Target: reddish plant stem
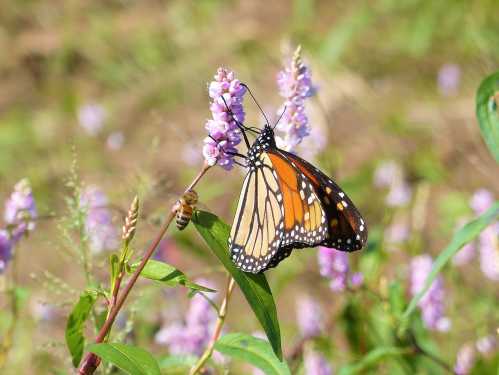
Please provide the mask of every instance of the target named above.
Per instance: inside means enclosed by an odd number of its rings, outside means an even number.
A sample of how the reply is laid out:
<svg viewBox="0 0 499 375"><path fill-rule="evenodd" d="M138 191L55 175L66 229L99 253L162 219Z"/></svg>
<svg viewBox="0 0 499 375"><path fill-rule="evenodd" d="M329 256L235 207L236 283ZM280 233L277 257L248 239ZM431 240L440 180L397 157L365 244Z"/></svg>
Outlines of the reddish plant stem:
<svg viewBox="0 0 499 375"><path fill-rule="evenodd" d="M171 209L169 214L166 220L152 244L149 247L142 258L141 262L128 281L122 293L118 294L119 288L122 280L116 282L111 303L112 307L108 315L95 340L95 343L100 343L105 340L118 314L130 292L147 262L153 254L167 230L169 226L175 217L176 209L176 204L174 204ZM88 353L82 362L78 371L79 375L92 375L100 364L100 358L93 353ZM205 163L198 174L186 190L192 190L199 181L211 166ZM114 295L116 292L116 298Z"/></svg>

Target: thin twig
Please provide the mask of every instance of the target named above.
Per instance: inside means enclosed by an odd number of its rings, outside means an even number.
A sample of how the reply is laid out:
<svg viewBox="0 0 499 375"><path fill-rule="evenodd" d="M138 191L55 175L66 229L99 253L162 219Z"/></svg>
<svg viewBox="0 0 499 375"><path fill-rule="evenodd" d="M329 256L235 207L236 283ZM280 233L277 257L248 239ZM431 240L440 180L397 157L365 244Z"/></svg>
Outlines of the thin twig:
<svg viewBox="0 0 499 375"><path fill-rule="evenodd" d="M118 295L114 306L108 315L95 340L95 343L101 343L106 339L117 316L125 301L143 269L163 237L175 216L177 206L173 205L166 220L155 239L149 247L142 258L141 262L128 281L122 293ZM80 366L78 374L83 375L88 375L93 374L100 363L100 358L96 355L92 353L88 353ZM186 190L187 191L193 189L195 186L208 170L211 166L206 163Z"/></svg>
<svg viewBox="0 0 499 375"><path fill-rule="evenodd" d="M194 367L190 370L190 375L194 375L200 373L205 364L211 356L214 350L214 346L220 335L224 324L227 312L227 308L233 289L235 282L233 278L229 274L226 292L224 299L220 307L217 320L214 331L210 340L203 354L198 361Z"/></svg>

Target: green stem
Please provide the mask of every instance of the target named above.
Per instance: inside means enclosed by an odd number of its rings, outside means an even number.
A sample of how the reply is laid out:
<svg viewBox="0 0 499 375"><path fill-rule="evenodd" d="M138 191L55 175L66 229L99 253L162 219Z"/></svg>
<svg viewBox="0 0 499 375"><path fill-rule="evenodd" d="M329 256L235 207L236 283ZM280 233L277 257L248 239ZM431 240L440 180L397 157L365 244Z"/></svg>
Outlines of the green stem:
<svg viewBox="0 0 499 375"><path fill-rule="evenodd" d="M220 335L224 324L227 312L227 308L233 289L235 282L233 278L229 274L225 297L220 307L217 320L214 331L210 340L203 354L198 361L194 367L190 370L190 375L194 375L199 373L213 353L214 346Z"/></svg>

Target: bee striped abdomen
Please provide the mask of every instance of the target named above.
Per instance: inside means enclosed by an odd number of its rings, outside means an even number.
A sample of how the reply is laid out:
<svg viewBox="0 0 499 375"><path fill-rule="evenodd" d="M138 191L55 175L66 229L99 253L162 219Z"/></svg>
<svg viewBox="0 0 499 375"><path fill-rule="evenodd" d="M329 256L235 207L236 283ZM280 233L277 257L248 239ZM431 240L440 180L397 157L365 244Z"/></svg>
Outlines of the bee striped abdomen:
<svg viewBox="0 0 499 375"><path fill-rule="evenodd" d="M189 190L181 197L177 203L176 220L176 225L179 230L185 229L192 217L194 206L198 202L198 197L197 193L193 190Z"/></svg>

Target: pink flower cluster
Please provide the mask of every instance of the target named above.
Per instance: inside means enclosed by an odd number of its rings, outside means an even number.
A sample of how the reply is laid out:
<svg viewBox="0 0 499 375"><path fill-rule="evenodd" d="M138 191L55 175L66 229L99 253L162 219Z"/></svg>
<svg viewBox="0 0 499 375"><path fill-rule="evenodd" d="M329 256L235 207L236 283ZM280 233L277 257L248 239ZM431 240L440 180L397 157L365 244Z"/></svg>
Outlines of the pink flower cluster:
<svg viewBox="0 0 499 375"><path fill-rule="evenodd" d="M212 100L210 108L213 118L207 121L205 127L208 131L209 135L204 141L203 154L206 161L211 165L218 164L228 171L233 167L233 153L237 152L237 146L241 140L241 134L235 119L243 124L245 117L242 103L246 89L237 78L236 80L233 72L224 68L219 68L217 72L209 86L209 95Z"/></svg>
<svg viewBox="0 0 499 375"><path fill-rule="evenodd" d="M293 151L303 138L309 135L311 131L307 116L305 112L305 99L313 95L314 89L311 79L311 74L309 69L303 62L301 56L301 50L298 46L291 61L278 74L277 80L280 94L285 100L282 107L279 111L278 117L285 108L284 114L276 128L282 132L282 136L276 138L279 147L288 151Z"/></svg>
<svg viewBox="0 0 499 375"><path fill-rule="evenodd" d="M363 277L362 273L357 273L351 274L347 253L338 250L325 247L320 247L318 253L318 261L320 273L322 276L330 279L330 287L332 291L337 292L344 291L348 286L355 287L353 288L360 286L363 282Z"/></svg>
<svg viewBox="0 0 499 375"><path fill-rule="evenodd" d="M0 229L0 274L4 272L12 256L12 252L14 247L23 236L35 228L35 221L37 214L36 206L30 185L27 179L23 179L14 186L14 190L5 203L4 220L7 225L5 229Z"/></svg>
<svg viewBox="0 0 499 375"><path fill-rule="evenodd" d="M206 298L198 294L191 298L190 305L185 318L185 322L175 322L160 329L155 336L155 341L159 344L168 346L170 353L175 355L182 354L188 354L201 355L210 338L211 333L216 322L217 316L215 311ZM203 285L210 285L209 281L205 280L198 280L197 282Z"/></svg>
<svg viewBox="0 0 499 375"><path fill-rule="evenodd" d="M433 282L418 304L422 314L423 321L426 327L431 330L443 331L448 331L450 327L450 320L444 316L444 310L445 294L443 286L443 279L440 274ZM430 255L421 255L412 259L410 266L410 287L411 295L414 296L420 292L424 288L425 282L433 266L433 261Z"/></svg>
<svg viewBox="0 0 499 375"><path fill-rule="evenodd" d="M80 199L80 206L86 212L85 229L86 235L89 241L89 245L92 252L99 253L105 250L109 250L116 249L119 244L119 233L117 227L112 224L112 215L108 207L109 203L106 194L96 186L89 186L82 192Z"/></svg>

